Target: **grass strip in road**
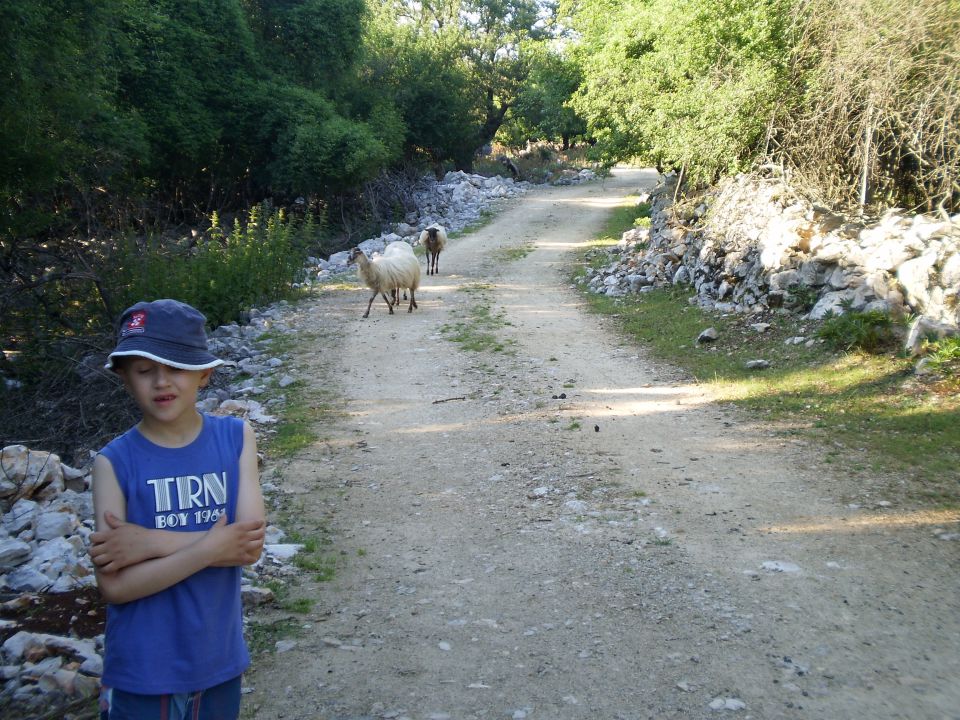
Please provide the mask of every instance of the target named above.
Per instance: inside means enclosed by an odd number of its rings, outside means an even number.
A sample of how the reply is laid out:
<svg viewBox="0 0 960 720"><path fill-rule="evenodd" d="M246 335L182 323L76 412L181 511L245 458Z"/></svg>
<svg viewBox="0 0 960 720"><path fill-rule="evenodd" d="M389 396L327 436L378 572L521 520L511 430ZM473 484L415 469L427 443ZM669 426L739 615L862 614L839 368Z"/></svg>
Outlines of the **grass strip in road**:
<svg viewBox="0 0 960 720"><path fill-rule="evenodd" d="M586 268L608 266L614 258L606 251L618 242L623 231L643 222L649 210L633 202L614 211L600 236L579 255L574 280L581 286L593 311L616 319L623 332L658 358L686 371L698 382L708 385L719 401L730 402L771 423L776 434L803 437L825 448L827 461L855 477L888 478L885 490L921 505L952 508L960 507L960 350L955 342L944 342L933 354L935 373L924 377L914 372L916 361L903 356L894 346L884 352L838 351L822 340L824 324L793 314L719 315L689 304L692 287L673 286L615 299L586 291ZM700 332L709 326L718 329L718 340L708 345L695 342ZM771 366L762 370L746 369L748 360L766 359ZM762 333L750 326L761 321L771 326ZM796 344L787 340L800 337L807 339Z"/></svg>
<svg viewBox="0 0 960 720"><path fill-rule="evenodd" d="M278 413L278 422L265 433L262 450L275 459L290 457L318 440L320 427L339 416L340 411L337 407L338 395L324 382L307 383L301 378L281 389L277 379L273 379L267 388L267 393L257 400L265 404L272 398L284 397ZM296 333L284 333L268 332L260 337L259 342L266 346L273 356L285 355L304 356L317 348L330 347L334 339L319 332L300 332Z"/></svg>
<svg viewBox="0 0 960 720"><path fill-rule="evenodd" d="M472 297L463 309L454 310L452 314L458 318L455 322L444 324L441 328L441 332L445 338L460 345L463 349L475 352L506 352L513 341L500 337L498 331L509 324L502 311L494 311L489 294L493 286L482 282L462 287L461 291Z"/></svg>

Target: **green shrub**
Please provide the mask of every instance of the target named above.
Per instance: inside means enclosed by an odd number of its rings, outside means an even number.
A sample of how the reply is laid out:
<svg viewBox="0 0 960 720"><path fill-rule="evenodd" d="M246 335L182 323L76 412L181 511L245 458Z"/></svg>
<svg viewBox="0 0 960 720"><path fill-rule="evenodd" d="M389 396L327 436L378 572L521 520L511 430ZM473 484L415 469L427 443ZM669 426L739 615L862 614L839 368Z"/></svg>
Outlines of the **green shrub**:
<svg viewBox="0 0 960 720"><path fill-rule="evenodd" d="M114 265L118 270L112 279L116 286L115 296L126 299L119 305L126 306L139 300L172 297L194 305L206 315L211 325L223 324L237 319L241 312L251 307L264 305L291 294L293 285L302 280L303 264L308 245L317 233L316 225L310 216L296 224L286 219L283 212L263 205L251 210L245 223L237 219L231 231L226 233L214 214L211 228L204 239L193 246L154 240L144 247L129 241L118 249L118 257Z"/></svg>
<svg viewBox="0 0 960 720"><path fill-rule="evenodd" d="M802 311L807 311L814 307L818 299L818 293L816 289L807 285L797 284L791 284L788 288L789 300L796 308Z"/></svg>
<svg viewBox="0 0 960 720"><path fill-rule="evenodd" d="M928 349L929 366L933 369L939 372L944 372L948 374L960 374L960 337L953 337L944 339L930 345Z"/></svg>
<svg viewBox="0 0 960 720"><path fill-rule="evenodd" d="M835 350L847 351L857 349L869 352L878 352L892 345L895 339L893 333L893 322L889 315L879 310L872 310L865 312L847 312L837 315L828 313L821 327L816 334Z"/></svg>

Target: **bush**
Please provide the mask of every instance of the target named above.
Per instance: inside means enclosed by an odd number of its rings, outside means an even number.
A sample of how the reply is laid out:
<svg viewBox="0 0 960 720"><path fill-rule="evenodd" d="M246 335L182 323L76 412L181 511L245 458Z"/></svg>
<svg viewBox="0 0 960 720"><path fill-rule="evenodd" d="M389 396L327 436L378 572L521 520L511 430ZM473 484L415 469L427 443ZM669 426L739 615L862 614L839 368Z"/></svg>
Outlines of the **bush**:
<svg viewBox="0 0 960 720"><path fill-rule="evenodd" d="M844 351L861 350L868 352L878 352L891 346L895 341L893 330L893 322L889 315L878 310L871 310L866 312L847 312L837 315L828 313L821 328L817 332L817 336L824 340L833 349Z"/></svg>
<svg viewBox="0 0 960 720"><path fill-rule="evenodd" d="M928 358L929 366L936 371L951 375L960 374L960 337L953 337L941 340L929 346L928 351Z"/></svg>
<svg viewBox="0 0 960 720"><path fill-rule="evenodd" d="M206 315L212 326L237 320L241 312L251 307L263 305L290 294L294 284L302 281L303 263L308 247L317 234L317 226L310 215L299 225L288 221L282 212L264 204L250 211L244 224L238 218L229 234L221 227L215 214L206 238L192 247L155 241L144 251L135 243L129 242L119 249L118 267L123 268L116 296L124 298L123 307L140 300L172 297L194 305Z"/></svg>

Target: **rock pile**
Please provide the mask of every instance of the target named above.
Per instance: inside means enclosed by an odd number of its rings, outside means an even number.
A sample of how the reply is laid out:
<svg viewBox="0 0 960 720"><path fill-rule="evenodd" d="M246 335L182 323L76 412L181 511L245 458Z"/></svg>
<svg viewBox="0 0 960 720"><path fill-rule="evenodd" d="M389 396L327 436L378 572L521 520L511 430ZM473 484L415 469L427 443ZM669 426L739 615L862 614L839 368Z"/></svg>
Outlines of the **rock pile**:
<svg viewBox="0 0 960 720"><path fill-rule="evenodd" d="M653 192L650 228L637 228L624 233L609 267L588 273L589 289L614 297L667 285L688 285L694 289L693 304L723 312L753 312L782 309L807 313L810 319L822 319L829 313L878 310L894 316L919 315L925 331L953 335L960 324L960 215L942 218L891 211L875 222L852 222L800 198L781 179L742 175L724 181L696 207L674 206L672 189L667 182Z"/></svg>
<svg viewBox="0 0 960 720"><path fill-rule="evenodd" d="M389 242L402 240L415 244L422 230L432 224L439 224L451 231L456 231L476 222L493 202L523 194L531 188L531 183L498 176L489 177L457 171L447 173L441 182L429 175L422 178L421 185L414 194L417 210L408 214L391 232L385 232L378 237L365 240L357 245L369 255L380 253ZM316 279L321 281L346 270L349 251L345 250L331 255L327 260L311 259L316 267Z"/></svg>

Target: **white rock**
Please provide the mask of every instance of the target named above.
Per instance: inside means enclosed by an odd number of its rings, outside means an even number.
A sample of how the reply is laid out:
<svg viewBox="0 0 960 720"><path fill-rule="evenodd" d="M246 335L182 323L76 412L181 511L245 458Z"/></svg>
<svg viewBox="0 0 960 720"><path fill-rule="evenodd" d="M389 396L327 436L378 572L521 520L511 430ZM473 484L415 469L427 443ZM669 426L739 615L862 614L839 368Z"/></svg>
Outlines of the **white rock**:
<svg viewBox="0 0 960 720"><path fill-rule="evenodd" d="M6 574L6 586L15 592L38 592L46 590L53 584L53 580L46 575L31 567L27 566L22 566Z"/></svg>
<svg viewBox="0 0 960 720"><path fill-rule="evenodd" d="M800 571L800 567L793 563L785 561L772 560L768 561L764 561L761 565L761 568L770 572L795 573Z"/></svg>
<svg viewBox="0 0 960 720"><path fill-rule="evenodd" d="M265 544L263 548L264 553L273 558L281 561L288 560L293 557L304 548L304 544Z"/></svg>
<svg viewBox="0 0 960 720"><path fill-rule="evenodd" d="M31 554L31 547L29 544L16 539L7 538L5 539L0 539L0 570L7 568L7 569L15 567L27 561Z"/></svg>
<svg viewBox="0 0 960 720"><path fill-rule="evenodd" d="M37 519L36 528L36 540L50 540L54 538L61 538L72 533L79 524L76 516L68 512L42 512Z"/></svg>
<svg viewBox="0 0 960 720"><path fill-rule="evenodd" d="M12 535L17 535L24 530L33 526L39 513L40 506L37 502L24 498L20 498L13 505L7 513L2 516L2 528Z"/></svg>
<svg viewBox="0 0 960 720"><path fill-rule="evenodd" d="M39 451L32 451L21 444L4 447L0 455L0 467L3 471L0 475L0 497L11 497L15 500L22 497L29 498L49 487L54 495L63 490L63 478L59 456L52 453Z"/></svg>

